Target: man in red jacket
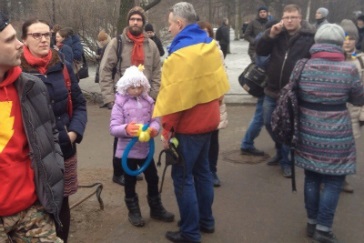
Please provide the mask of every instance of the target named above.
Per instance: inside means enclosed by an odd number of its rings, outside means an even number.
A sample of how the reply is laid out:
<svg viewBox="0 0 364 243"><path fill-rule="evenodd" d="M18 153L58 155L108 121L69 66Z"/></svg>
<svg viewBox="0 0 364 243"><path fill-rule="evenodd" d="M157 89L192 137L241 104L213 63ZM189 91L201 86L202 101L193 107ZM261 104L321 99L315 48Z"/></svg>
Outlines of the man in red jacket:
<svg viewBox="0 0 364 243"><path fill-rule="evenodd" d="M63 193L63 162L59 146L56 140L50 142L48 139L58 135L56 131L51 129L54 122L53 112L49 108L48 97L40 92L47 91L42 83L34 77L22 74L20 67L20 57L23 44L16 38L16 32L7 18L0 11L0 137L0 242L62 242L56 235L54 222L48 213L53 213L56 220L58 219L58 211ZM33 101L40 107L35 113ZM43 139L49 142L49 147L41 143ZM47 176L56 178L56 181L51 181ZM57 165L49 166L50 160ZM42 155L47 155L51 159L45 159ZM54 193L50 196L43 193ZM42 121L42 127L37 125ZM24 89L27 94L23 93Z"/></svg>
<svg viewBox="0 0 364 243"><path fill-rule="evenodd" d="M219 100L229 89L229 85L217 43L211 38L196 24L197 16L193 6L186 2L181 2L174 5L169 14L169 31L174 38L169 49L169 55L164 63L162 75L161 87L155 107L153 115L162 118L164 146L168 147L171 132L179 141L177 148L184 160L183 164L172 165L172 177L181 218L179 231L166 233L166 238L173 242L200 242L201 238L200 231L213 234L215 227L215 222L212 211L213 196L214 198L212 175L209 167L208 154L212 131L216 130L220 121Z"/></svg>

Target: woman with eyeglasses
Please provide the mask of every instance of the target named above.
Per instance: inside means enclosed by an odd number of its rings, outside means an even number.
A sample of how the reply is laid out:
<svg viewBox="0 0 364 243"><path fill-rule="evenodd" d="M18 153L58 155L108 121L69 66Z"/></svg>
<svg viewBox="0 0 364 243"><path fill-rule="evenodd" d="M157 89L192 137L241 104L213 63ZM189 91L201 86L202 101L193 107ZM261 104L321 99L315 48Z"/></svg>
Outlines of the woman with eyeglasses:
<svg viewBox="0 0 364 243"><path fill-rule="evenodd" d="M22 39L24 44L21 65L23 71L39 77L44 82L47 87L56 120L57 128L59 132L59 140L64 158L65 169L64 178L65 183L64 188L64 198L60 214L60 218L62 225L57 227L57 235L66 242L68 237L70 222L70 211L68 197L77 191L77 166L76 143L81 143L85 129L87 120L86 103L71 66L56 50L50 48L50 42L51 34L49 24L45 21L36 19L32 19L25 22L22 27ZM71 87L67 88L67 81L70 79ZM71 97L71 103L68 101Z"/></svg>

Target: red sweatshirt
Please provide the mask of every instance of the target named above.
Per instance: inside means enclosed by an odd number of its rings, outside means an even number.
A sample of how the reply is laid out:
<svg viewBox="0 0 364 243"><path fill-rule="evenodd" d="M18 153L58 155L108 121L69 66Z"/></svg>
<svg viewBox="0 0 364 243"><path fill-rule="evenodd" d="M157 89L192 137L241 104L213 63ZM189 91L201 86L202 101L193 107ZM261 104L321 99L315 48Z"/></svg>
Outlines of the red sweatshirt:
<svg viewBox="0 0 364 243"><path fill-rule="evenodd" d="M210 102L202 104L197 105L190 109L184 111L178 112L168 115L162 117L162 124L163 128L162 135L166 138L168 138L168 134L173 127L174 132L182 134L201 134L213 131L217 129L220 119L219 104L219 100L217 99Z"/></svg>
<svg viewBox="0 0 364 243"><path fill-rule="evenodd" d="M31 163L29 155L29 148L25 132L23 127L23 123L19 98L17 91L14 85L14 81L19 77L21 70L18 66L8 71L6 78L0 84L0 216L8 216L19 212L31 206L37 199L35 191L34 172L31 167Z"/></svg>

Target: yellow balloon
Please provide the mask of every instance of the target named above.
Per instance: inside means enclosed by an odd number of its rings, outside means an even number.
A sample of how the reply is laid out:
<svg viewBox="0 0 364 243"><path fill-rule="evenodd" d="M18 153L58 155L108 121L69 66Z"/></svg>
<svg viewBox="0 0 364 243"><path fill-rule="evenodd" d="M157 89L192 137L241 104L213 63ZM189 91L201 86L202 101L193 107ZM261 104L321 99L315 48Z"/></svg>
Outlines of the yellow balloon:
<svg viewBox="0 0 364 243"><path fill-rule="evenodd" d="M148 142L150 140L150 136L148 132L143 131L143 132L140 133L139 137L139 141L142 142Z"/></svg>
<svg viewBox="0 0 364 243"><path fill-rule="evenodd" d="M141 124L137 124L139 127L139 131L138 129L137 136L139 137L142 132L143 132L142 129L143 125Z"/></svg>

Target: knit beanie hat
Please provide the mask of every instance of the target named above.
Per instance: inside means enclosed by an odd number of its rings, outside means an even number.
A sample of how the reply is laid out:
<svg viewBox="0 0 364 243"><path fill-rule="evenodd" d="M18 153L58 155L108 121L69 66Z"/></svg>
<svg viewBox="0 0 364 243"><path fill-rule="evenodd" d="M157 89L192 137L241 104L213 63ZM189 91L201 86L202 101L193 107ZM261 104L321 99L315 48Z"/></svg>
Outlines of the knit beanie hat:
<svg viewBox="0 0 364 243"><path fill-rule="evenodd" d="M4 13L0 12L0 32L4 30L7 26L8 24L9 26L9 19Z"/></svg>
<svg viewBox="0 0 364 243"><path fill-rule="evenodd" d="M98 35L98 40L99 42L107 40L109 36L108 35L104 30L101 30Z"/></svg>
<svg viewBox="0 0 364 243"><path fill-rule="evenodd" d="M268 12L268 7L264 6L260 6L258 9L258 13L263 10Z"/></svg>
<svg viewBox="0 0 364 243"><path fill-rule="evenodd" d="M337 45L342 46L345 38L345 33L342 27L336 24L325 24L318 29L315 35L314 39L316 43L322 43L333 44Z"/></svg>
<svg viewBox="0 0 364 243"><path fill-rule="evenodd" d="M141 16L143 21L143 25L145 25L146 19L144 9L139 6L136 6L134 7L128 12L127 19L129 22L130 17L135 14L137 14Z"/></svg>
<svg viewBox="0 0 364 243"><path fill-rule="evenodd" d="M139 65L139 67L133 66L130 67L126 69L123 75L119 80L116 85L116 89L120 94L124 95L128 94L127 91L129 87L137 87L141 86L145 88L144 89L143 93L148 93L150 89L150 85L148 80L144 74L143 71L144 67L143 65Z"/></svg>
<svg viewBox="0 0 364 243"><path fill-rule="evenodd" d="M356 26L353 22L352 20L347 19L343 19L340 24L343 29L344 29L346 35L350 37L355 39L355 40L357 43L359 39L359 35L358 30Z"/></svg>
<svg viewBox="0 0 364 243"><path fill-rule="evenodd" d="M322 18L326 18L328 16L329 12L329 10L323 7L319 8L318 8L316 12L319 12L321 14Z"/></svg>
<svg viewBox="0 0 364 243"><path fill-rule="evenodd" d="M152 24L148 23L147 25L146 23L144 30L145 28L146 33L148 31L150 31L154 32L154 28L153 28Z"/></svg>

